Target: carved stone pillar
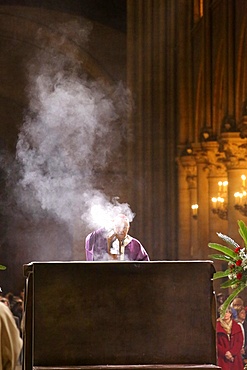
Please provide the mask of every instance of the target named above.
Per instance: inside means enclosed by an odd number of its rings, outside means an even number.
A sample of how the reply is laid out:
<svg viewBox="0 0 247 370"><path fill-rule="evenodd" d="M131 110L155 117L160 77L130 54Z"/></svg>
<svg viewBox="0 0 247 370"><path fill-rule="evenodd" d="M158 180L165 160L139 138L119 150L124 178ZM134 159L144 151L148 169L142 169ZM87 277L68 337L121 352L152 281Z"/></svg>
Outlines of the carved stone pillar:
<svg viewBox="0 0 247 370"><path fill-rule="evenodd" d="M233 133L222 133L221 137L222 143L226 158L226 163L228 175L228 235L237 241L241 243L241 239L239 235L238 230L237 221L241 219L245 222L247 222L247 218L241 214L234 208L235 204L235 199L234 194L241 189L241 174L247 174L247 139L245 138L241 139L239 133Z"/></svg>
<svg viewBox="0 0 247 370"><path fill-rule="evenodd" d="M178 218L179 232L178 239L179 249L179 253L180 259L184 260L193 258L194 252L197 248L198 243L197 236L197 219L192 217L191 205L197 203L197 172L196 164L195 160L193 156L181 156L179 162L179 186L178 190L179 196L179 213Z"/></svg>
<svg viewBox="0 0 247 370"><path fill-rule="evenodd" d="M209 216L209 232L208 234L209 240L215 240L217 231L218 233L220 229L222 233L227 232L228 228L228 223L227 221L228 215L217 214L212 212L213 206L212 198L214 197L223 196L219 192L219 181L223 182L228 180L227 173L225 165L225 156L223 152L219 152L219 143L214 141L202 143L202 146L206 156L206 165L208 169L208 194ZM225 200L225 206L227 211L228 201L228 187L226 187Z"/></svg>
<svg viewBox="0 0 247 370"><path fill-rule="evenodd" d="M134 110L129 120L129 125L133 141L128 146L128 161L127 172L131 185L128 189L128 197L131 207L136 214L131 230L134 235L143 242L150 255L151 259L177 259L177 180L176 167L174 161L174 157L176 142L176 128L174 122L176 122L175 76L177 72L174 60L176 51L174 44L177 18L176 14L176 3L172 0L165 1L161 0L127 0L127 82L134 99Z"/></svg>
<svg viewBox="0 0 247 370"><path fill-rule="evenodd" d="M198 241L197 248L194 252L197 259L203 259L207 258L208 254L207 245L208 229L209 209L208 186L208 170L206 166L206 158L205 153L202 149L201 144L192 145L197 167L197 196L199 208L198 209Z"/></svg>
<svg viewBox="0 0 247 370"><path fill-rule="evenodd" d="M223 217L219 214L212 212L212 208L213 204L211 200L214 197L218 197L219 193L219 187L218 182L221 181L221 182L228 181L227 173L225 165L225 156L223 152L219 152L219 146L218 142L206 142L202 144L203 149L205 152L208 171L208 194L209 216L209 220L208 241L213 242L221 242L217 235L217 231L227 235L228 227L228 219ZM222 261L214 260L215 270L221 270L225 269L225 263L222 263ZM214 283L214 289L218 292L220 288L221 281L217 280ZM207 242L207 256L204 258L209 258L210 255L216 252L208 248L208 243ZM228 203L228 191L225 195L225 202ZM228 205L226 204L226 210Z"/></svg>

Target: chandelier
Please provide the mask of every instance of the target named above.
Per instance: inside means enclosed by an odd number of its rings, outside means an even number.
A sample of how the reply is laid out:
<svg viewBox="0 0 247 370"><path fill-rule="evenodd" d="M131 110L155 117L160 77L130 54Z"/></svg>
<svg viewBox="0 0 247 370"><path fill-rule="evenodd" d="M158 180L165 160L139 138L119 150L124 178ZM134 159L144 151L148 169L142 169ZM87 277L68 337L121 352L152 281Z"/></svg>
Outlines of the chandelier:
<svg viewBox="0 0 247 370"><path fill-rule="evenodd" d="M247 197L246 180L246 176L244 175L241 176L242 182L241 190L235 193L234 195L235 199L235 203L234 208L239 211L242 215L247 216Z"/></svg>
<svg viewBox="0 0 247 370"><path fill-rule="evenodd" d="M227 195L228 181L219 181L218 184L218 196L214 197L211 199L212 203L212 211L213 213L218 215L218 217L222 219L227 220L228 216L227 197Z"/></svg>

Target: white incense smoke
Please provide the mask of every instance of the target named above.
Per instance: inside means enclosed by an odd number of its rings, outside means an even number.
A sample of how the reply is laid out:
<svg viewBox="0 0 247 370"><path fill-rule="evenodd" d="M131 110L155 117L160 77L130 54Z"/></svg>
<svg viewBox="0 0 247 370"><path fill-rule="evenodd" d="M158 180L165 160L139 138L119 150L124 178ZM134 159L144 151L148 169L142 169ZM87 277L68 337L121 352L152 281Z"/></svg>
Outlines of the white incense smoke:
<svg viewBox="0 0 247 370"><path fill-rule="evenodd" d="M118 149L126 129L126 118L130 109L129 100L129 93L120 82L117 86L106 87L101 81L92 80L83 70L83 65L75 53L79 44L81 48L87 42L90 29L90 24L78 28L78 23L66 28L67 35L63 27L56 32L55 41L51 38L46 46L31 61L28 68L29 83L28 90L30 104L23 125L20 129L16 150L16 159L9 174L14 190L16 206L24 214L35 220L48 215L65 224L69 230L81 219L89 228L103 226L117 213L125 213L132 220L134 215L127 203L121 204L116 197L113 202L100 190L95 187L95 172L105 167L111 155ZM70 38L74 38L75 49L66 48L66 41ZM61 50L67 50L66 55L57 49L60 41ZM113 129L119 135L110 135ZM41 29L39 36L42 41L43 34Z"/></svg>

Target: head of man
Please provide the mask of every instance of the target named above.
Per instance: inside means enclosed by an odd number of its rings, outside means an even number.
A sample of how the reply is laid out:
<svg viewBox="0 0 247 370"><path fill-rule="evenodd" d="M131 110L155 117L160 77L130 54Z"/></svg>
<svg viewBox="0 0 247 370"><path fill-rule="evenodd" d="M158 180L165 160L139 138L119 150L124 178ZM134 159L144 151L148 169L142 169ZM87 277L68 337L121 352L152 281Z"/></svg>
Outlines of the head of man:
<svg viewBox="0 0 247 370"><path fill-rule="evenodd" d="M123 214L118 214L114 219L114 230L115 234L119 240L124 240L126 237L128 233L130 227L130 223L128 217Z"/></svg>
<svg viewBox="0 0 247 370"><path fill-rule="evenodd" d="M237 318L240 322L244 322L246 318L246 312L245 307L241 306L237 311Z"/></svg>
<svg viewBox="0 0 247 370"><path fill-rule="evenodd" d="M231 304L231 308L232 307L237 310L238 309L243 306L244 306L244 303L242 298L238 297L234 298L234 299Z"/></svg>

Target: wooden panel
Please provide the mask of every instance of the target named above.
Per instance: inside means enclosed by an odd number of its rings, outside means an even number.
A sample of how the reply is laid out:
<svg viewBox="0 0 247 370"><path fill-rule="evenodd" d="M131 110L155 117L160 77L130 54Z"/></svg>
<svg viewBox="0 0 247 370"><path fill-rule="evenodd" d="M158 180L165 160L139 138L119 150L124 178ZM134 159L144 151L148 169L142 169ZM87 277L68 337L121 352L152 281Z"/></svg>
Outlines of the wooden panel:
<svg viewBox="0 0 247 370"><path fill-rule="evenodd" d="M141 370L139 369L146 370L155 370L153 369L162 370L220 370L221 368L217 366L213 365L182 365L177 364L175 365L127 365L123 366L119 365L93 366L68 367L33 367L33 370Z"/></svg>
<svg viewBox="0 0 247 370"><path fill-rule="evenodd" d="M215 313L215 303L211 280L214 270L211 262L204 261L198 262L163 262L66 262L34 263L30 265L27 275L33 279L33 292L27 301L32 301L32 317L27 317L27 343L32 342L33 352L29 357L34 367L123 365L136 365L193 364L216 364L216 352L214 323L215 315L212 319L212 307ZM33 327L28 324L33 321Z"/></svg>

